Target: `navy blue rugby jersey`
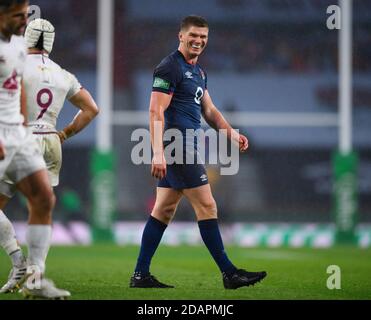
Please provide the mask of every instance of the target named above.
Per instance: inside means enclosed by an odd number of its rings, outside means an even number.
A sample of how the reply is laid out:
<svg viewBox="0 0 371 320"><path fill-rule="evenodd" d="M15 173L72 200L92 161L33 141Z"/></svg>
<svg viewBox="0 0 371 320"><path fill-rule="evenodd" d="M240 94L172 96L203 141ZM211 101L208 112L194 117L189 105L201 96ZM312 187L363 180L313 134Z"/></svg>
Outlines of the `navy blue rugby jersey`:
<svg viewBox="0 0 371 320"><path fill-rule="evenodd" d="M154 72L153 86L152 91L157 92L161 92L173 95L171 102L165 113L165 130L175 128L180 130L184 135L187 128L196 130L201 128L201 100L207 87L207 76L199 64L193 65L187 63L182 53L177 50L165 58L156 68Z"/></svg>

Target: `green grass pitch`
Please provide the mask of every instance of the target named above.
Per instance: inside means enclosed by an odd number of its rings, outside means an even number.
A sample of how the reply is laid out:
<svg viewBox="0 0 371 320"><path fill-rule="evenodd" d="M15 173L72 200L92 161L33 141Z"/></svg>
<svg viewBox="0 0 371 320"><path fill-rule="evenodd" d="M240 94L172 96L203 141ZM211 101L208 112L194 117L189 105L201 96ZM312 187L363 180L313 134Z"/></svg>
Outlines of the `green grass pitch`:
<svg viewBox="0 0 371 320"><path fill-rule="evenodd" d="M206 300L295 299L371 299L371 249L362 249L347 247L337 247L330 249L297 249L281 248L277 249L228 247L227 251L230 258L236 265L253 271L266 270L269 274L264 281L252 287L235 290L224 290L219 271L209 255L205 247L171 247L161 246L153 260L151 272L163 282L175 285L176 289L129 289L128 285L135 263L139 248L132 246L93 246L89 247L51 247L47 263L47 276L55 281L59 287L70 290L74 299L84 300L88 299L161 300L193 300L202 299ZM338 265L341 269L341 290L329 290L326 285L327 279L330 275L326 272L328 265ZM1 285L5 282L10 268L10 263L5 254L0 252L0 279ZM0 295L0 299L23 299L20 294Z"/></svg>

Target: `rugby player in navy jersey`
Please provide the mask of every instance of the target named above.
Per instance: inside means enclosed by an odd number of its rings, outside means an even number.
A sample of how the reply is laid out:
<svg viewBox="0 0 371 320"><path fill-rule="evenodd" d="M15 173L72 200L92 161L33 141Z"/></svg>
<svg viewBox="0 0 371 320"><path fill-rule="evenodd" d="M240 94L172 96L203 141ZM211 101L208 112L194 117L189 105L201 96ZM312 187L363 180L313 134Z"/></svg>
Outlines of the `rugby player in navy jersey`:
<svg viewBox="0 0 371 320"><path fill-rule="evenodd" d="M150 272L150 266L151 260L160 242L164 232L174 215L179 202L184 195L189 200L195 210L202 239L222 273L223 282L225 289L236 289L240 287L252 285L266 277L266 272L250 272L237 268L229 259L225 251L218 225L217 208L208 180L206 171L203 165L197 162L193 164L167 164L165 159L163 137L164 130L173 129L179 130L185 138L186 129L192 129L196 130L201 128L201 114L211 127L217 130L225 129L229 139L238 143L241 152L245 152L248 147L248 141L246 137L237 133L224 118L213 103L207 89L207 75L197 62L200 55L207 45L209 29L207 21L203 17L189 16L182 20L179 36L179 48L164 59L155 70L150 105L150 119L151 139L153 151L152 168L152 176L160 180L158 186L155 206L143 232L141 247L135 271L130 281L130 288L174 288L157 280ZM184 145L195 142L184 138Z"/></svg>

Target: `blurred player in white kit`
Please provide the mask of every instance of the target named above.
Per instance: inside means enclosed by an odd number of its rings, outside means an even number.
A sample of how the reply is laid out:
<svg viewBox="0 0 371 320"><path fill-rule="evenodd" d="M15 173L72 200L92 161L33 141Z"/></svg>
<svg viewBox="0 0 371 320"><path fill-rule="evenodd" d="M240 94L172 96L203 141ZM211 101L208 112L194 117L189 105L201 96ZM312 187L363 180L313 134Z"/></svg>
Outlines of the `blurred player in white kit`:
<svg viewBox="0 0 371 320"><path fill-rule="evenodd" d="M34 134L28 135L31 142L27 142L26 146L22 144L21 151L34 147L32 151L37 154L41 170L36 172L37 176L42 174L42 182L34 182L43 185L43 192L38 193L39 187L35 187L31 184L27 175L22 175L21 180L13 170L2 169L8 156L7 141L0 133L0 141L5 145L6 153L5 160L0 162L0 173L3 178L0 182L0 244L11 258L13 266L7 283L0 289L0 293L14 292L21 288L28 275L26 271L28 267L36 265L43 276L45 269L45 261L49 247L51 235L51 212L54 206L54 195L51 187L57 186L59 182L59 173L62 161L61 145L64 141L77 133L87 126L98 113L98 108L88 91L83 88L75 77L48 58L53 46L55 35L55 29L49 21L42 19L35 19L28 25L25 34L25 38L28 49L28 56L23 52L25 60L23 78L25 97L27 104L27 114L28 126ZM26 260L17 242L13 226L2 211L9 200L18 188L28 199L30 211L30 225L27 232L27 240L29 247L28 259ZM26 296L33 296L43 298L65 298L71 295L68 291L57 289L52 282L46 279L42 279L40 288L30 289L25 284L21 289ZM62 130L58 132L56 128L57 119L66 99L80 110L70 124ZM32 207L35 201L45 207L44 211ZM18 124L19 130L27 131L22 125L23 119ZM3 118L2 113L3 103L1 103L0 112L0 125ZM1 67L2 42L0 48L0 71ZM20 93L18 91L18 114L19 110ZM12 1L26 4L28 1ZM35 139L41 148L35 147ZM44 218L39 220L32 218L35 216ZM27 158L28 162L32 163L37 162ZM8 161L14 162L15 157ZM34 251L31 250L34 241ZM1 74L0 81L4 81Z"/></svg>

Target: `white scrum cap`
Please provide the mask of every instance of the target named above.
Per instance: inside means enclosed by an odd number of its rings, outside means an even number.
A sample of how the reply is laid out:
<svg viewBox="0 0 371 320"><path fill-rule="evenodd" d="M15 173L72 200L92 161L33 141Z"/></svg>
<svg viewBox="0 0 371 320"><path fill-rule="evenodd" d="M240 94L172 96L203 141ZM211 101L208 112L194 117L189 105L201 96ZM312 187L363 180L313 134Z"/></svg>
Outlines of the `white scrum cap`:
<svg viewBox="0 0 371 320"><path fill-rule="evenodd" d="M25 34L25 38L28 48L32 48L36 47L42 36L43 48L50 54L52 50L55 37L55 29L53 25L47 20L43 19L35 19L29 23L26 29Z"/></svg>

